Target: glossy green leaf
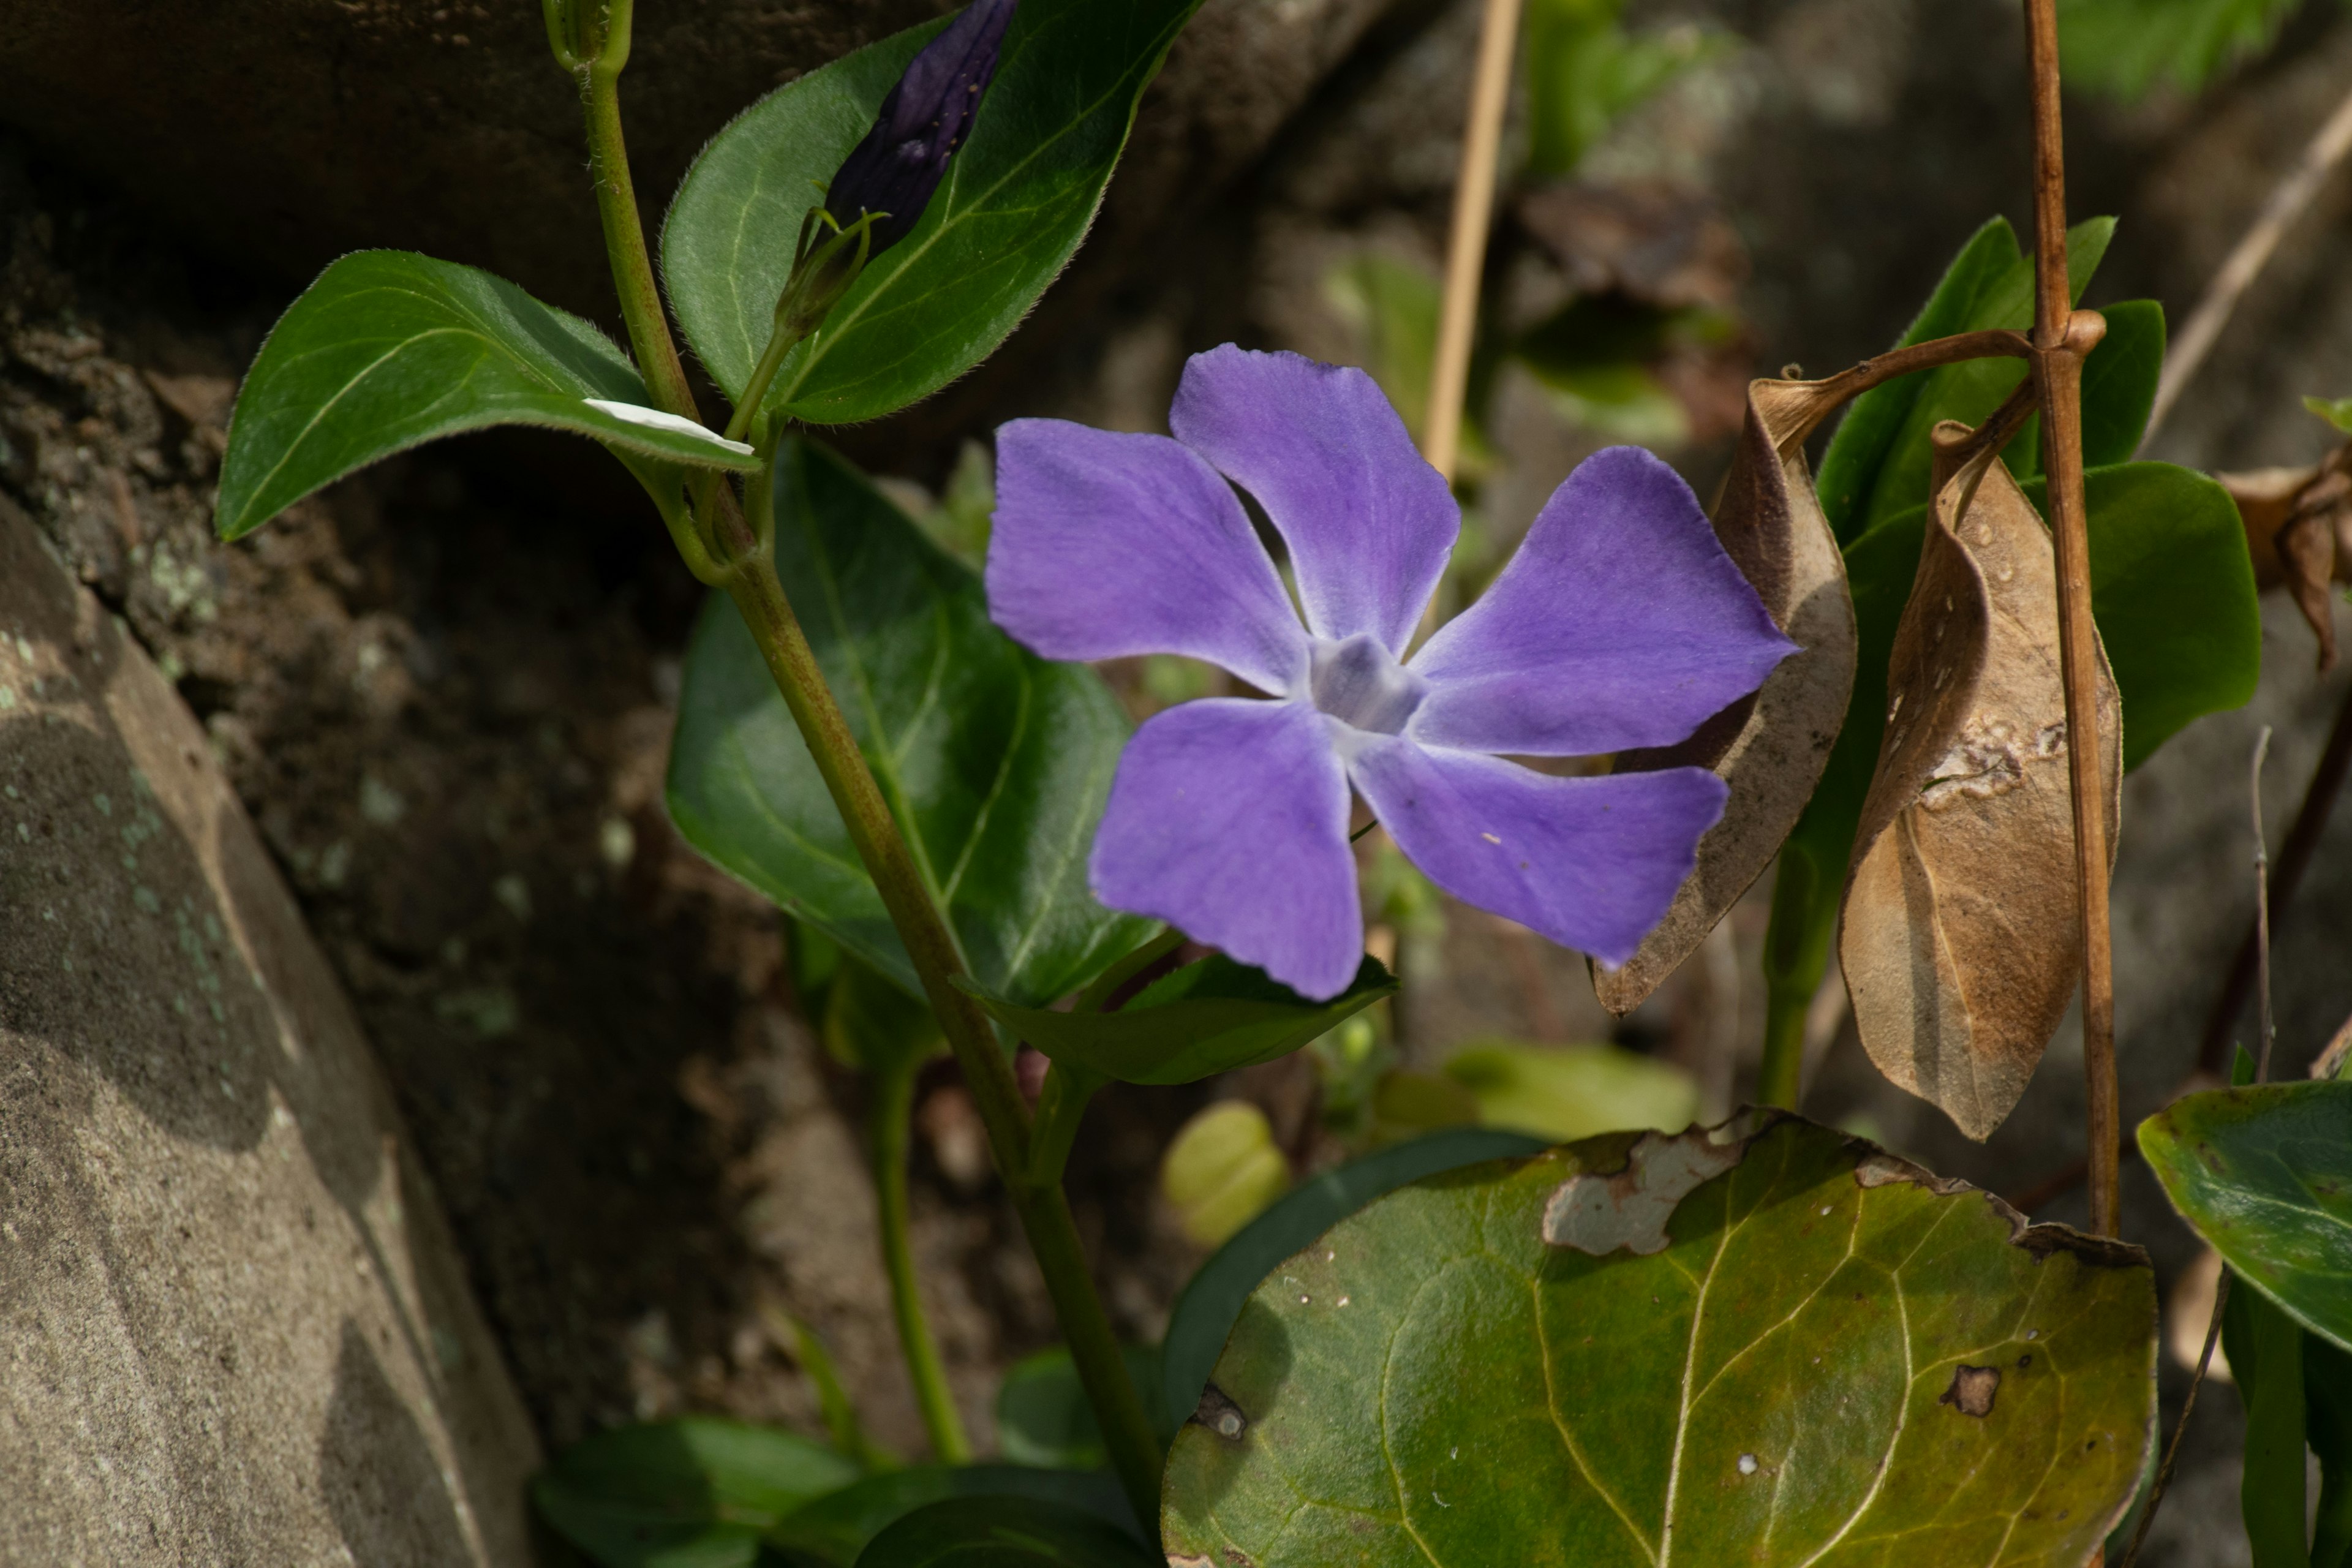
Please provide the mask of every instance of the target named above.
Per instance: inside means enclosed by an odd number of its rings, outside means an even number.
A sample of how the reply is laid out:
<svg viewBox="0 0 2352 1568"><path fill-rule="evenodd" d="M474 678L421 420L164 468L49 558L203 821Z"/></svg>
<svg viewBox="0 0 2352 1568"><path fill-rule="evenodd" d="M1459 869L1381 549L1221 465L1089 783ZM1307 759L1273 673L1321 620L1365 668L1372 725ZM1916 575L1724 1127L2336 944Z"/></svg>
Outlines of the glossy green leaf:
<svg viewBox="0 0 2352 1568"><path fill-rule="evenodd" d="M1051 1012L975 992L992 1017L1050 1058L1120 1081L1160 1085L1181 1084L1287 1055L1397 989L1397 982L1377 960L1365 957L1349 989L1327 1003L1309 1002L1260 972L1219 954L1185 965L1154 983L1112 1013Z"/></svg>
<svg viewBox="0 0 2352 1568"><path fill-rule="evenodd" d="M859 1466L826 1447L793 1434L719 1418L692 1417L614 1429L572 1446L534 1479L530 1490L541 1516L602 1568L740 1568L752 1563L761 1533L810 1500L849 1485L860 1477Z"/></svg>
<svg viewBox="0 0 2352 1568"><path fill-rule="evenodd" d="M826 677L982 986L1021 1005L1041 1004L1074 989L1150 933L1151 922L1104 910L1087 890L1086 859L1128 726L1113 695L1089 668L1039 660L990 624L979 578L930 544L907 518L840 457L795 438L782 447L773 489L776 568ZM668 805L683 835L705 855L916 994L912 967L752 639L729 600L713 595L690 641L668 782Z"/></svg>
<svg viewBox="0 0 2352 1568"><path fill-rule="evenodd" d="M1162 1404L1171 1420L1180 1420L1198 1407L1208 1377L1250 1295L1273 1268L1364 1205L1409 1183L1475 1163L1533 1153L1544 1147L1542 1140L1496 1129L1465 1128L1430 1134L1327 1170L1300 1184L1232 1238L1194 1274L1176 1300L1161 1349Z"/></svg>
<svg viewBox="0 0 2352 1568"><path fill-rule="evenodd" d="M1106 1473L1044 1469L1018 1464L980 1464L958 1467L922 1465L875 1475L802 1507L767 1531L764 1540L771 1555L781 1554L793 1563L820 1564L826 1568L851 1568L869 1542L889 1525L919 1509L951 1498L1007 1497L1055 1504L1090 1514L1113 1526L1132 1530L1132 1514L1116 1481Z"/></svg>
<svg viewBox="0 0 2352 1568"><path fill-rule="evenodd" d="M1066 1347L1055 1346L1021 1360L1007 1371L997 1395L996 1415L1000 1447L1004 1458L1013 1464L1074 1470L1100 1470L1109 1463L1098 1426ZM1160 1387L1160 1360L1157 1349L1127 1345L1121 1349L1130 1376L1150 1405Z"/></svg>
<svg viewBox="0 0 2352 1568"><path fill-rule="evenodd" d="M1126 1532L1093 1516L1052 1502L1015 1497L960 1497L934 1503L903 1517L878 1534L856 1559L856 1568L1165 1568L1160 1557Z"/></svg>
<svg viewBox="0 0 2352 1568"><path fill-rule="evenodd" d="M2247 1411L2240 1505L2255 1568L2309 1568L2306 1535L2305 1330L2257 1290L2232 1289L2224 1309L2224 1349Z"/></svg>
<svg viewBox="0 0 2352 1568"><path fill-rule="evenodd" d="M2068 85L2096 90L2127 102L2138 100L2160 83L2194 93L2231 65L2271 47L2299 0L2060 0L2058 10L2063 69Z"/></svg>
<svg viewBox="0 0 2352 1568"><path fill-rule="evenodd" d="M1926 505L1929 498L1929 432L1944 418L1976 425L2000 405L2026 374L2023 360L2002 357L1972 361L1901 378L1856 397L1823 455L1817 489L1833 531L1846 544L1896 514ZM1899 346L1971 331L2028 328L2032 317L2032 267L2004 220L1995 219L1981 227L1956 258ZM2095 217L2068 231L2071 293L2078 300L2112 237L2114 219Z"/></svg>
<svg viewBox="0 0 2352 1568"><path fill-rule="evenodd" d="M1837 426L1819 465L1815 486L1825 514L1840 542L1849 542L1862 532L1869 493L1890 449L1926 386L1927 378L1917 374L1902 377L1868 391L1851 403ZM1907 346L1971 330L1979 297L1990 292L1995 279L2011 269L2021 252L2007 219L1996 216L1980 226L1955 257L1922 310L1895 346Z"/></svg>
<svg viewBox="0 0 2352 1568"><path fill-rule="evenodd" d="M1678 1131L1696 1119L1698 1090L1689 1074L1667 1062L1607 1044L1549 1047L1485 1044L1461 1048L1443 1063L1442 1073L1472 1092L1480 1122L1563 1142L1613 1131L1652 1129Z"/></svg>
<svg viewBox="0 0 2352 1568"><path fill-rule="evenodd" d="M1986 1194L1942 1181L1834 1131L1777 1117L1743 1140L1615 1134L1527 1160L1467 1168L1391 1192L1277 1268L1255 1291L1219 1362L1202 1414L1176 1436L1163 1485L1162 1533L1171 1558L1280 1568L1332 1563L1573 1564L1577 1566L1986 1563L2077 1568L2126 1506L2154 1433L2156 1316L2152 1272L2138 1249L2023 1221Z"/></svg>
<svg viewBox="0 0 2352 1568"><path fill-rule="evenodd" d="M2256 1286L2304 1326L2346 1348L2352 1348L2352 1082L2325 1080L2241 1088L2188 1095L2140 1125L2138 1145L2176 1207L2220 1253L2238 1279Z"/></svg>
<svg viewBox="0 0 2352 1568"><path fill-rule="evenodd" d="M1079 246L1125 143L1139 96L1200 0L1132 0L1109 9L1085 0L1023 0L971 133L911 236L872 262L816 335L786 356L767 401L802 420L827 425L877 418L937 390L982 360L1013 330ZM929 24L887 38L800 78L748 109L710 142L688 173L665 224L661 250L670 301L697 355L730 396L740 395L766 342L803 221L909 58L941 24Z"/></svg>
<svg viewBox="0 0 2352 1568"><path fill-rule="evenodd" d="M748 470L751 448L647 406L642 380L625 353L589 322L546 305L489 273L407 252L356 252L331 264L279 318L247 375L235 408L222 466L215 526L223 539L237 539L319 488L392 454L438 437L499 425L541 425L603 440L655 487L665 462Z"/></svg>

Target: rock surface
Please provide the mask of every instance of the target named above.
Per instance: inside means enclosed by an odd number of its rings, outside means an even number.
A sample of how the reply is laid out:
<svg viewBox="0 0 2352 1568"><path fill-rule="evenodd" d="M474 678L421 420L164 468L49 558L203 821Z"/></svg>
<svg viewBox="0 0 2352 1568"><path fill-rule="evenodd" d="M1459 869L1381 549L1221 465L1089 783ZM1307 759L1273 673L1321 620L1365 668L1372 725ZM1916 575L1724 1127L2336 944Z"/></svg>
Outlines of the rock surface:
<svg viewBox="0 0 2352 1568"><path fill-rule="evenodd" d="M529 1561L523 1487L537 1444L352 1012L185 707L119 623L70 577L22 511L0 498L0 1564L357 1563L372 1568L518 1565Z"/></svg>

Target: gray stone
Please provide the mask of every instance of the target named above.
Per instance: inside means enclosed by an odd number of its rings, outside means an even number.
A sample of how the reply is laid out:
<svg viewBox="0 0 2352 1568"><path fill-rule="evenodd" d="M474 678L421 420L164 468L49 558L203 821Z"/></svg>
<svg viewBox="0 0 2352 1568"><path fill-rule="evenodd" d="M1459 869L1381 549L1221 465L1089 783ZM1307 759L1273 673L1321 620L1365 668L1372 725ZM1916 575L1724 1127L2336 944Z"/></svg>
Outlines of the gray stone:
<svg viewBox="0 0 2352 1568"><path fill-rule="evenodd" d="M359 1564L375 1568L521 1564L529 1560L524 1486L537 1444L352 1012L185 708L143 653L68 575L20 510L0 499L0 1563L11 1568L127 1568L142 1564Z"/></svg>

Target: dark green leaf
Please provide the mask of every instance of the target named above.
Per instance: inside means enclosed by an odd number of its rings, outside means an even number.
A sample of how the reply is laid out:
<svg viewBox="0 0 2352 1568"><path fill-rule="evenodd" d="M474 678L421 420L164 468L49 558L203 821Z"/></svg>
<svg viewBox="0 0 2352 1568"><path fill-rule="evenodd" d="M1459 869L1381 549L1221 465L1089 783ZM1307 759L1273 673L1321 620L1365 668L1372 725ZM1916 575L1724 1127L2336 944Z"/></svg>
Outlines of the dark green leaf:
<svg viewBox="0 0 2352 1568"><path fill-rule="evenodd" d="M2068 85L2097 90L2127 102L2140 99L2160 82L2194 93L2228 66L2270 47L2299 0L2058 0L2063 68Z"/></svg>
<svg viewBox="0 0 2352 1568"><path fill-rule="evenodd" d="M1945 1182L1834 1131L1777 1116L1745 1139L1612 1135L1528 1160L1472 1167L1391 1192L1282 1266L1255 1291L1213 1373L1214 1405L1177 1435L1163 1483L1162 1534L1170 1557L1277 1568L1335 1563L1801 1564L1992 1563L2077 1568L2127 1503L2155 1431L2153 1274L2138 1249L2022 1220L1988 1194Z"/></svg>
<svg viewBox="0 0 2352 1568"><path fill-rule="evenodd" d="M1192 1277L1178 1298L1161 1349L1163 1409L1173 1423L1196 1409L1212 1369L1249 1296L1276 1267L1367 1203L1412 1181L1474 1163L1536 1152L1544 1146L1542 1139L1494 1129L1468 1128L1442 1131L1393 1146L1322 1173L1299 1184L1227 1242Z"/></svg>
<svg viewBox="0 0 2352 1568"><path fill-rule="evenodd" d="M1930 496L1931 431L1947 418L1976 426L1998 408L2026 375L2025 361L2007 356L1975 360L1943 367L1920 376L1923 384L1886 448L1885 458L1870 485L1857 531L1865 532L1896 515L1926 505ZM1962 330L2025 329L2032 324L2034 268L2031 257L2020 256L2003 269L1985 279ZM2093 218L2070 229L2068 257L2071 294L2078 300L2105 252L2116 225L2113 218ZM2011 454L2029 450L2021 435Z"/></svg>
<svg viewBox="0 0 2352 1568"><path fill-rule="evenodd" d="M483 271L406 252L384 250L350 254L330 266L279 319L248 374L235 409L222 467L215 527L224 539L241 537L310 492L373 461L431 439L498 425L543 425L604 441L655 489L665 462L741 469L751 468L751 448L648 407L639 374L624 353L590 323L539 302L514 285Z"/></svg>
<svg viewBox="0 0 2352 1568"><path fill-rule="evenodd" d="M2138 1144L2177 1208L2221 1254L2239 1280L2256 1286L2306 1328L2352 1349L2352 1082L2323 1080L2217 1090L2186 1096L2139 1126Z"/></svg>
<svg viewBox="0 0 2352 1568"><path fill-rule="evenodd" d="M1825 514L1840 542L1849 542L1862 532L1869 494L1894 443L1927 383L1925 376L1909 374L1864 393L1852 403L1837 426L1820 464L1816 489ZM1994 216L1979 228L1955 258L1914 322L1895 346L1907 346L1971 330L1980 297L2013 268L2021 253L2008 220Z"/></svg>
<svg viewBox="0 0 2352 1568"><path fill-rule="evenodd" d="M1139 96L1199 0L1136 0L1109 9L1083 0L1023 0L971 133L912 235L871 264L813 339L790 352L768 398L798 419L827 425L876 418L933 392L982 360L1016 326L1079 246L1123 147ZM662 253L670 300L695 353L730 396L740 395L766 342L804 216L849 151L865 133L906 63L940 23L899 33L799 79L749 109L710 142L688 174L664 227Z"/></svg>
<svg viewBox="0 0 2352 1568"><path fill-rule="evenodd" d="M992 626L977 576L943 554L847 463L825 449L789 438L779 450L774 507L776 567L832 688L982 986L1025 1005L1069 992L1150 934L1150 922L1103 910L1086 888L1086 858L1128 726L1111 693L1090 669L1037 659ZM684 836L707 856L915 994L913 969L751 637L728 599L713 595L689 647L668 782L668 805Z"/></svg>
<svg viewBox="0 0 2352 1568"><path fill-rule="evenodd" d="M2242 1512L2255 1568L2308 1568L2305 1531L2306 1463L2304 1349L2306 1337L2302 1328L2257 1290L2234 1288L2224 1309L2224 1348L2247 1410L2242 1489Z"/></svg>
<svg viewBox="0 0 2352 1568"><path fill-rule="evenodd" d="M2167 344L2167 330L2162 306L2155 300L2122 301L2101 309L2106 322L2106 334L2085 362L2081 396L2084 461L2087 468L2126 464L2137 456L2154 404Z"/></svg>
<svg viewBox="0 0 2352 1568"><path fill-rule="evenodd" d="M1090 1514L1114 1526L1132 1531L1132 1514L1116 1481L1106 1473L1044 1469L1018 1464L982 1464L960 1467L919 1466L876 1475L802 1507L768 1531L765 1539L772 1550L829 1568L850 1568L871 1540L887 1527L914 1510L950 1498L1008 1497L1057 1504Z"/></svg>
<svg viewBox="0 0 2352 1568"><path fill-rule="evenodd" d="M1444 1077L1471 1091L1481 1124L1526 1132L1553 1142L1567 1142L1608 1131L1653 1128L1673 1131L1691 1124L1698 1113L1698 1089L1689 1074L1671 1063L1611 1045L1538 1046L1485 1043L1465 1047L1444 1060Z"/></svg>
<svg viewBox="0 0 2352 1568"><path fill-rule="evenodd" d="M1115 1013L1054 1012L1019 1005L974 986L974 993L995 1019L1051 1058L1118 1080L1144 1084L1180 1084L1286 1056L1396 989L1396 981L1375 959L1365 958L1350 988L1327 1003L1310 1003L1256 970L1216 954L1183 967L1155 982Z"/></svg>
<svg viewBox="0 0 2352 1568"><path fill-rule="evenodd" d="M1160 1558L1126 1532L1092 1516L1053 1502L1016 1497L960 1497L934 1503L903 1517L874 1538L856 1560L856 1568L1165 1568Z"/></svg>
<svg viewBox="0 0 2352 1568"><path fill-rule="evenodd" d="M856 1481L860 1468L832 1449L793 1434L715 1418L690 1417L670 1422L614 1429L572 1446L533 1479L532 1495L540 1511L554 1528L603 1568L734 1568L752 1563L761 1532L809 1501Z"/></svg>
<svg viewBox="0 0 2352 1568"><path fill-rule="evenodd" d="M944 1048L944 1037L928 1005L853 954L840 953L835 975L824 991L822 1033L827 1050L842 1064L879 1075L908 1068L909 1065Z"/></svg>
<svg viewBox="0 0 2352 1568"><path fill-rule="evenodd" d="M1109 1463L1099 1428L1066 1347L1055 1346L1024 1359L1007 1371L998 1394L996 1410L1000 1447L1005 1458L1014 1464L1072 1470L1101 1469ZM1129 1345L1122 1348L1129 1373L1149 1405L1160 1386L1160 1358L1157 1350Z"/></svg>

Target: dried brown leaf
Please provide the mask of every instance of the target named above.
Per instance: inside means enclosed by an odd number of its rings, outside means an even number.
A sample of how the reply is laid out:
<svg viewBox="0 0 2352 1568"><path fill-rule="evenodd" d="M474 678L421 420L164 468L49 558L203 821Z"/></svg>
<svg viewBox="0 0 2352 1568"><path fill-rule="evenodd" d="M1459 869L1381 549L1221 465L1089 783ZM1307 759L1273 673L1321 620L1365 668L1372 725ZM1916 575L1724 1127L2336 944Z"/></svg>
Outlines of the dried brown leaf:
<svg viewBox="0 0 2352 1568"><path fill-rule="evenodd" d="M2319 643L2319 669L2331 669L2336 658L2332 613L2334 582L2352 582L2352 445L2346 446L2319 464L2300 468L2279 468L2215 475L2239 508L2259 588L2287 587Z"/></svg>
<svg viewBox="0 0 2352 1568"><path fill-rule="evenodd" d="M1968 428L1949 422L1938 427L1935 505L1890 664L1888 727L1863 814L1843 908L1839 952L1862 1042L1889 1079L1937 1105L1972 1139L1985 1139L2015 1105L2069 1003L2082 963L2053 542L2043 522L1990 446L1960 457ZM2099 651L2098 726L2110 847L2116 840L2122 755L2118 694L2102 647Z"/></svg>
<svg viewBox="0 0 2352 1568"><path fill-rule="evenodd" d="M1592 967L1595 992L1605 1007L1621 1015L1633 1008L1688 956L1769 864L1811 796L1843 721L1854 675L1857 633L1842 554L1817 498L1802 446L1815 426L1854 391L1851 375L1822 382L1752 381L1740 442L1713 521L1719 541L1758 592L1776 624L1798 647L1755 693L1718 713L1678 746L1623 754L1616 762L1620 771L1685 765L1708 766L1731 786L1723 819L1700 840L1696 866L1661 922L1622 968Z"/></svg>

